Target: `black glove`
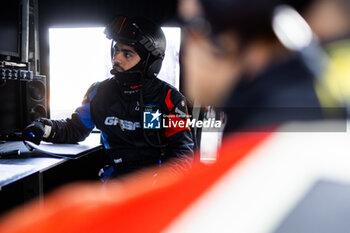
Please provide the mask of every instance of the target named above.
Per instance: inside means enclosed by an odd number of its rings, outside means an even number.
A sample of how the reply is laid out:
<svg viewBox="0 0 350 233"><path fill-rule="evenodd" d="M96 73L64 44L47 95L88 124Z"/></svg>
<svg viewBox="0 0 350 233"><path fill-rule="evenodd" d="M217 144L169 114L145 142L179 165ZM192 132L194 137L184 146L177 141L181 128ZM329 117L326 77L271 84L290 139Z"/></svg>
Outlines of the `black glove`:
<svg viewBox="0 0 350 233"><path fill-rule="evenodd" d="M49 120L44 118L33 122L24 129L22 133L22 139L28 141L30 141L38 145L40 144L40 143L43 139L45 132L45 125L52 126L52 122Z"/></svg>

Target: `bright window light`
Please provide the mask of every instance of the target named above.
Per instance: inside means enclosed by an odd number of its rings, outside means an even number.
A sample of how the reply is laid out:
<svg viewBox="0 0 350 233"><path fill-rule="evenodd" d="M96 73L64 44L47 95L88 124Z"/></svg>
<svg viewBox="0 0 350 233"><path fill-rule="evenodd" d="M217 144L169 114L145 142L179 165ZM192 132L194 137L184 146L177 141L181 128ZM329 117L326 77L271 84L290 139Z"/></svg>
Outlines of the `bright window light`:
<svg viewBox="0 0 350 233"><path fill-rule="evenodd" d="M169 83L175 87L179 90L179 78L180 74L179 59L179 55L181 40L181 29L178 27L162 27L162 29L166 37L166 41L167 43L165 56L164 60L162 64L162 68L158 76L158 78L165 81Z"/></svg>
<svg viewBox="0 0 350 233"><path fill-rule="evenodd" d="M112 77L110 71L112 67L110 53L111 41L106 38L103 32L104 27L93 27L89 28L51 28L49 31L50 55L50 107L52 119L63 119L70 116L79 105L80 107L84 95L92 83ZM179 52L181 40L181 32L180 28L172 27L163 27L167 42L166 54L161 71L158 77L179 89Z"/></svg>
<svg viewBox="0 0 350 233"><path fill-rule="evenodd" d="M103 80L109 77L109 70L112 68L110 56L110 41L108 41L103 33L103 28L52 28L49 30L50 42L50 102L51 118L58 119L69 117L74 110L80 105L86 92L91 84L98 81Z"/></svg>

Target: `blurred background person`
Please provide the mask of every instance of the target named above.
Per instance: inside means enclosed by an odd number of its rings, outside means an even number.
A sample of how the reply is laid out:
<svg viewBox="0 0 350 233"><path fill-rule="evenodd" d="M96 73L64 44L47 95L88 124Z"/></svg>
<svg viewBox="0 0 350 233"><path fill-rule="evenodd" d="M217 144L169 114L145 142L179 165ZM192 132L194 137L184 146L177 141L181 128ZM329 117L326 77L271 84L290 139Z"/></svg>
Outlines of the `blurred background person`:
<svg viewBox="0 0 350 233"><path fill-rule="evenodd" d="M335 106L342 103L348 106L350 103L350 1L346 0L297 0L289 1L287 0L286 3L294 7L306 20L315 34L317 35L330 60L330 66L324 73L322 77L327 88L326 92L317 82L316 87L317 93L323 106Z"/></svg>
<svg viewBox="0 0 350 233"><path fill-rule="evenodd" d="M224 106L227 117L226 133L244 130L254 130L263 131L284 123L292 121L319 120L324 118L321 107L314 85L315 78L298 54L289 51L279 42L272 29L272 19L275 7L282 3L276 0L267 2L260 0L245 1L241 0L222 0L216 1L200 0L203 15L194 15L192 19L187 21L187 34L184 55L184 66L186 79L187 95L191 98L196 99L204 105Z"/></svg>

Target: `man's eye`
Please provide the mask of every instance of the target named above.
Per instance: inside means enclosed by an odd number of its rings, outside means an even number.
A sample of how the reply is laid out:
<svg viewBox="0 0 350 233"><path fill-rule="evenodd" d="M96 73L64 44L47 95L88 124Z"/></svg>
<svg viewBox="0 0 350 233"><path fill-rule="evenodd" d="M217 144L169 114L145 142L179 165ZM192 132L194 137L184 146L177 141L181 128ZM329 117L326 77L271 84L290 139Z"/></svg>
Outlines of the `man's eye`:
<svg viewBox="0 0 350 233"><path fill-rule="evenodd" d="M123 55L127 58L130 58L131 56L131 54L130 53L126 53Z"/></svg>
<svg viewBox="0 0 350 233"><path fill-rule="evenodd" d="M116 49L114 50L114 54L119 54L120 50Z"/></svg>

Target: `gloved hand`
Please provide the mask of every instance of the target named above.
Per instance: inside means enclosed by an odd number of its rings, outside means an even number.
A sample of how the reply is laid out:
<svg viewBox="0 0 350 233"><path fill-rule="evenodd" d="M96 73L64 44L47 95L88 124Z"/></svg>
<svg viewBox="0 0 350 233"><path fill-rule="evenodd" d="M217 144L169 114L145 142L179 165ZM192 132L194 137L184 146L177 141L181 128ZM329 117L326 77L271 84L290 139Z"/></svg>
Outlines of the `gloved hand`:
<svg viewBox="0 0 350 233"><path fill-rule="evenodd" d="M37 121L35 121L33 122L24 129L22 133L22 139L28 141L30 141L38 145L39 145L42 140L43 140L44 136L47 138L50 135L44 135L46 134L50 134L50 132L45 132L45 125L50 127L50 131L51 129L52 123L50 120L46 119L41 119Z"/></svg>

